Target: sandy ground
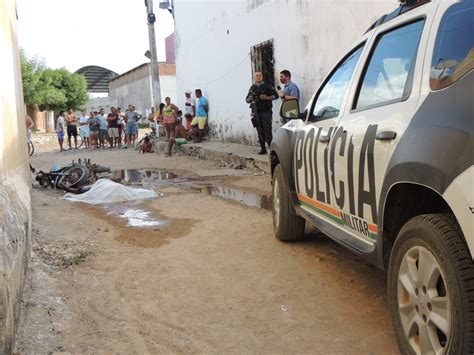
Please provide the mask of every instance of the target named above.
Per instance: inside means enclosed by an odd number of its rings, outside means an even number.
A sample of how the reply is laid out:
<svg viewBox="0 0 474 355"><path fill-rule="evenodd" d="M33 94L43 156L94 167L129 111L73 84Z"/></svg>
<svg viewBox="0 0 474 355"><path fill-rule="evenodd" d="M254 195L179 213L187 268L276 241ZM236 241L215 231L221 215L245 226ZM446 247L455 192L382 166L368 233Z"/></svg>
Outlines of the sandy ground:
<svg viewBox="0 0 474 355"><path fill-rule="evenodd" d="M33 247L15 352L22 354L70 353L74 354L229 353L398 354L389 318L386 297L386 273L368 265L321 234L312 234L302 243L281 243L273 235L271 213L265 209L249 207L179 185L165 183L153 187L161 195L154 200L135 205L165 224L151 228L129 227L126 220L108 212L103 206L90 206L64 200L62 192L35 187L32 191L33 211ZM159 154L140 155L131 150L74 151L61 153L45 140L37 145L37 153L30 159L34 167L43 169L81 157L89 157L95 162L117 169L145 169L175 172L197 184L211 184L266 195L271 191L269 177L257 171L223 169L210 162L184 156L166 158Z"/></svg>

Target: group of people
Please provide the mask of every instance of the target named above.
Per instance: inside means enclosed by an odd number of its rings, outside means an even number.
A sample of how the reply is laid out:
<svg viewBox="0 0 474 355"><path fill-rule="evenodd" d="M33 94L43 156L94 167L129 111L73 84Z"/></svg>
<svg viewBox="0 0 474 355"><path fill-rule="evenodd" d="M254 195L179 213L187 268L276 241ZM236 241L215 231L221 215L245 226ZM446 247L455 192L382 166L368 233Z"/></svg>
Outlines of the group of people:
<svg viewBox="0 0 474 355"><path fill-rule="evenodd" d="M185 124L183 127L182 115L183 113L175 104L171 103L171 99L168 97L165 98L165 103L160 103L159 111L155 114L153 109L148 118L150 123L151 130L156 133L157 125L161 124L165 127L166 135L167 149L165 155L171 157L173 145L176 143L176 138L183 138L187 140L191 140L196 143L201 142L206 128L209 108L208 100L202 94L201 89L195 89L195 99L192 98L191 91L185 91Z"/></svg>
<svg viewBox="0 0 474 355"><path fill-rule="evenodd" d="M126 111L122 113L121 108L112 107L111 112L106 115L104 109L98 111L91 111L87 117L85 110L81 111L81 117L77 119L72 109L61 111L56 123L56 130L60 150L63 151L64 133L67 133L69 149L72 149L72 138L74 142L74 148L77 149L78 124L79 126L79 134L83 137L86 148L105 148L107 141L110 148L117 147L122 148L122 137L124 132L124 147L133 146L138 136L138 122L142 117L135 109L134 105L129 105ZM209 106L208 100L202 95L201 89L195 89L195 99L191 95L191 91L185 91L184 123L183 127L182 112L167 96L165 102L160 104L158 113L153 108L148 118L151 130L156 134L159 123L165 126L167 147L166 156L171 156L172 148L176 142L176 138L182 138L196 142L201 142L207 125ZM258 154L266 154L272 140L273 101L279 98L283 100L300 99L300 92L298 87L291 79L291 73L287 70L282 70L279 78L283 88L277 87L277 91L272 84L264 81L262 72L258 71L254 73L254 82L250 88L246 97L246 102L250 104L252 111L251 117L253 125L257 130L260 147Z"/></svg>
<svg viewBox="0 0 474 355"><path fill-rule="evenodd" d="M257 130L259 143L261 148L258 154L267 154L267 144L269 148L272 138L272 127L273 113L272 111L273 105L272 101L279 98L283 100L300 99L300 92L298 87L295 83L291 81L291 73L287 70L282 70L279 79L284 88L277 87L278 92L271 83L264 82L262 72L258 71L254 73L254 83L250 88L246 97L246 102L249 103L252 110L251 115L252 124ZM286 123L285 119L282 123Z"/></svg>
<svg viewBox="0 0 474 355"><path fill-rule="evenodd" d="M72 148L72 139L74 142L74 149L78 149L77 139L78 133L82 136L86 148L105 148L108 142L110 148L118 147L122 149L122 139L126 145L123 147L133 146L138 136L138 122L142 116L136 111L135 106L129 105L125 113L119 108L111 107L111 112L106 114L103 108L98 111L91 111L88 116L85 110L81 110L81 115L78 120L72 109L65 111L61 111L56 122L56 131L60 150L63 151L64 137L65 131L67 134L69 151Z"/></svg>

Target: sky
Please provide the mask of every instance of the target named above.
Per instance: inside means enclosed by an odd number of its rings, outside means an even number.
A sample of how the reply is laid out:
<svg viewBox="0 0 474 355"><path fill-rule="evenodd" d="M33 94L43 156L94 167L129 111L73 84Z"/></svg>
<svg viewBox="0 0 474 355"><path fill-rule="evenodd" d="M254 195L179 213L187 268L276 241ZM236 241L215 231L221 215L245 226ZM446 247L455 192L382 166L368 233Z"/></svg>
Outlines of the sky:
<svg viewBox="0 0 474 355"><path fill-rule="evenodd" d="M86 65L98 65L114 71L121 74L150 60L143 55L149 49L146 7L143 0L17 0L18 23L17 23L19 44L25 51L28 57L37 56L44 59L47 66L51 68L59 68L64 67L73 72ZM154 12L156 16L155 29L159 62L166 60L164 39L174 31L173 19L169 11L159 9L158 1L154 0Z"/></svg>

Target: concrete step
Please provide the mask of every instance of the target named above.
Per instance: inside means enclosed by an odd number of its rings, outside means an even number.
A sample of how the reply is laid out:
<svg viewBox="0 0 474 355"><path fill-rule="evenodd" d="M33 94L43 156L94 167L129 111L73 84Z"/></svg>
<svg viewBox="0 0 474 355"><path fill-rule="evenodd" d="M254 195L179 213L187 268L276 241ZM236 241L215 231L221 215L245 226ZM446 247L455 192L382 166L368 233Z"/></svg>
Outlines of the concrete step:
<svg viewBox="0 0 474 355"><path fill-rule="evenodd" d="M207 140L200 143L189 143L178 146L174 146L173 151L190 156L194 156L206 160L222 161L228 164L240 164L245 168L256 168L268 173L270 172L269 155L258 155L259 147L233 143L226 143L218 141L211 141ZM155 144L155 151L164 152L167 148L167 143L163 141L160 141Z"/></svg>

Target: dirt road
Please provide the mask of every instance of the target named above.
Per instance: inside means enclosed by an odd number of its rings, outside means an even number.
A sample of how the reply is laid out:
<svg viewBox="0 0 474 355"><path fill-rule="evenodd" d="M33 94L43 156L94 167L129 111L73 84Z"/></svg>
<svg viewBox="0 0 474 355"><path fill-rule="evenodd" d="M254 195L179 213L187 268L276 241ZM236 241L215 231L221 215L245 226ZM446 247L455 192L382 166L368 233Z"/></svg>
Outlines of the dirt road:
<svg viewBox="0 0 474 355"><path fill-rule="evenodd" d="M33 189L33 244L16 351L20 354L62 352L77 354L107 353L122 354L167 353L242 353L383 354L398 353L391 328L386 301L386 274L366 264L325 237L315 234L309 235L307 241L296 243L281 243L273 237L271 212L264 208L271 189L268 176L256 171L219 168L215 163L182 156L166 158L159 154L140 155L130 150L106 150L100 151L45 152L32 156L34 167L46 169L54 163L63 163L86 156L113 169L145 169L122 175L156 190L160 196L149 203L119 205L119 210L102 206L93 207L64 200L60 192L37 187ZM140 211L157 224L146 227L127 226L132 220L127 214L129 210ZM219 191L227 198L250 200L253 207L219 197ZM176 173L167 177L157 170Z"/></svg>

